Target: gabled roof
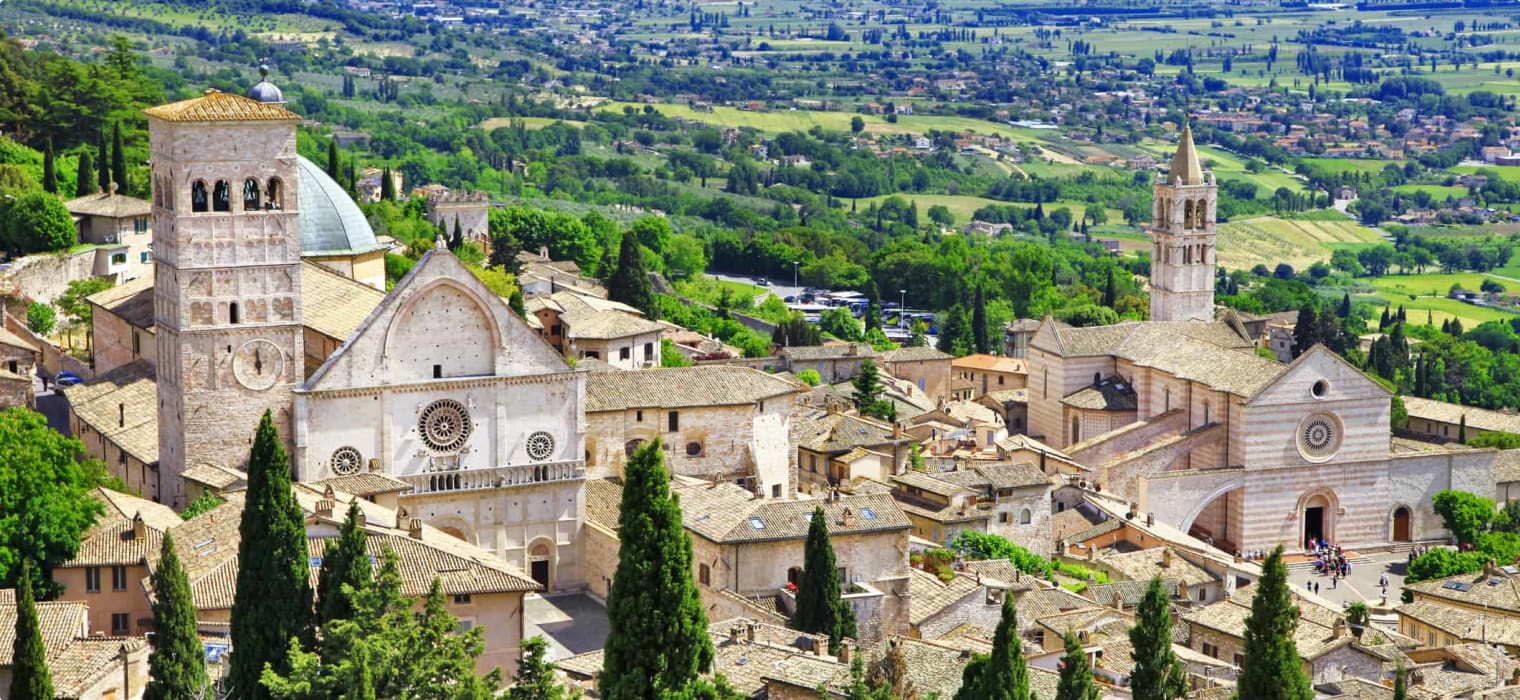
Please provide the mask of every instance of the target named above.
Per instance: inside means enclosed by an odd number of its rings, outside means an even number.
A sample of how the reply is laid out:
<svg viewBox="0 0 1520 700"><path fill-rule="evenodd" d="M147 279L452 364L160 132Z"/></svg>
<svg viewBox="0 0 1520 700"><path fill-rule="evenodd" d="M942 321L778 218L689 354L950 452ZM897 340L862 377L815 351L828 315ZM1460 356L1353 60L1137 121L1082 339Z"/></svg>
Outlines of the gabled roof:
<svg viewBox="0 0 1520 700"><path fill-rule="evenodd" d="M153 329L155 324L154 296L153 292L155 281L150 269L149 273L127 282L107 289L86 298L88 302L109 311L136 328Z"/></svg>
<svg viewBox="0 0 1520 700"><path fill-rule="evenodd" d="M982 353L969 355L954 359L952 363L953 368L1019 374L1027 374L1027 368L1024 360L1003 356Z"/></svg>
<svg viewBox="0 0 1520 700"><path fill-rule="evenodd" d="M724 365L618 371L595 372L587 375L586 390L586 409L588 413L645 408L677 408L746 405L773 398L803 393L807 387L747 367Z"/></svg>
<svg viewBox="0 0 1520 700"><path fill-rule="evenodd" d="M794 433L797 437L799 447L819 453L844 453L859 446L868 448L905 442L909 439L895 437L891 425L873 419L816 409L799 412Z"/></svg>
<svg viewBox="0 0 1520 700"><path fill-rule="evenodd" d="M69 212L75 215L96 216L121 219L131 217L148 216L151 212L151 202L112 192L110 193L97 193L70 200L64 203Z"/></svg>
<svg viewBox="0 0 1520 700"><path fill-rule="evenodd" d="M1048 318L1032 344L1067 358L1078 357L1108 356L1126 360L1137 366L1153 368L1182 379L1200 382L1212 388L1245 397L1253 396L1285 371L1285 365L1255 354L1253 343L1238 322L1162 321L1128 321L1108 326L1061 329Z"/></svg>
<svg viewBox="0 0 1520 700"><path fill-rule="evenodd" d="M231 93L224 93L213 89L198 97L145 109L144 113L150 117L172 122L282 121L299 121L302 117L284 108Z"/></svg>
<svg viewBox="0 0 1520 700"><path fill-rule="evenodd" d="M131 565L140 563L159 554L163 533L183 522L173 510L155 502L103 488L97 488L91 492L92 497L106 505L104 513L82 537L80 548L74 557L61 564L60 568L88 566ZM134 528L134 519L140 517L144 526L140 535Z"/></svg>
<svg viewBox="0 0 1520 700"><path fill-rule="evenodd" d="M882 356L882 361L886 363L948 360L954 356L952 356L933 347L925 346L908 346L889 351Z"/></svg>
<svg viewBox="0 0 1520 700"><path fill-rule="evenodd" d="M2 325L0 325L0 345L3 345L30 351L34 353L39 349L30 341L8 330Z"/></svg>
<svg viewBox="0 0 1520 700"><path fill-rule="evenodd" d="M154 369L147 361L139 360L119 367L86 383L62 388L71 409L81 422L89 426L135 459L145 464L154 464L158 462L157 393Z"/></svg>

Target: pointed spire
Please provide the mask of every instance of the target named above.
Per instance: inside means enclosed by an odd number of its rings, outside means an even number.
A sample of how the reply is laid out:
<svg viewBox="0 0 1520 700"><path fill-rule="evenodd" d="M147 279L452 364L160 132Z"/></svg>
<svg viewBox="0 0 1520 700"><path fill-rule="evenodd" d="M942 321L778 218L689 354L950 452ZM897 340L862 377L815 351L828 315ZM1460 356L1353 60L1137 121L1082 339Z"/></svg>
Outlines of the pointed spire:
<svg viewBox="0 0 1520 700"><path fill-rule="evenodd" d="M1205 184L1203 173L1195 148L1189 124L1185 122L1179 141L1179 146L1171 162L1171 167L1168 179L1172 184L1189 185L1198 185Z"/></svg>

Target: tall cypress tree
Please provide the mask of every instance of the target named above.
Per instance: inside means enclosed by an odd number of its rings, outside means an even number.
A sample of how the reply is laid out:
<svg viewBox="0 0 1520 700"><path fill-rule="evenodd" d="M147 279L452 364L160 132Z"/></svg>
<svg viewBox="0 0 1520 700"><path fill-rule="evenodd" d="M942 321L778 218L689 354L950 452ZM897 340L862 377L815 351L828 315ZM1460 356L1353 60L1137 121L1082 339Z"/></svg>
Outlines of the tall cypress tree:
<svg viewBox="0 0 1520 700"><path fill-rule="evenodd" d="M624 303L644 312L647 317L652 319L656 317L653 292L645 267L642 252L637 237L631 232L625 232L622 238L616 267L607 283L609 299Z"/></svg>
<svg viewBox="0 0 1520 700"><path fill-rule="evenodd" d="M1106 281L1102 299L1102 305L1111 309L1115 306L1117 298L1116 281L1116 274L1114 270L1110 268Z"/></svg>
<svg viewBox="0 0 1520 700"><path fill-rule="evenodd" d="M1296 358L1321 341L1320 332L1320 326L1314 307L1306 303L1299 311L1293 333L1294 341L1292 357Z"/></svg>
<svg viewBox="0 0 1520 700"><path fill-rule="evenodd" d="M196 613L186 572L179 559L170 533L164 532L159 564L151 576L154 593L153 610L155 633L152 638L153 651L149 661L151 680L144 691L143 700L174 700L197 697L209 684L204 663L204 650L197 631Z"/></svg>
<svg viewBox="0 0 1520 700"><path fill-rule="evenodd" d="M109 184L111 179L110 170L110 153L108 140L104 131L99 131L97 135L98 166L97 173L97 179L98 191L109 193Z"/></svg>
<svg viewBox="0 0 1520 700"><path fill-rule="evenodd" d="M302 513L292 493L290 464L270 413L266 410L258 426L249 460L245 507L240 525L239 570L231 620L232 654L227 676L231 700L262 700L270 696L259 680L266 663L278 673L288 672L288 650L292 639L306 637L312 613L312 592L309 580L309 557Z"/></svg>
<svg viewBox="0 0 1520 700"><path fill-rule="evenodd" d="M797 585L795 614L792 621L795 628L801 631L829 635L831 652L837 652L840 641L845 637L853 637L856 633L853 611L841 597L842 591L835 556L829 536L825 514L821 507L815 507L810 522L804 553L804 567Z"/></svg>
<svg viewBox="0 0 1520 700"><path fill-rule="evenodd" d="M1466 426L1465 413L1459 417L1459 430L1457 440L1459 444L1466 444L1467 440L1466 431Z"/></svg>
<svg viewBox="0 0 1520 700"><path fill-rule="evenodd" d="M975 658L963 676L963 685L954 700L1035 700L1029 685L1028 670L1017 628L1017 612L1013 595L1005 595L1002 607L1001 618L993 636L993 647L989 656ZM980 665L980 675L973 676L971 665Z"/></svg>
<svg viewBox="0 0 1520 700"><path fill-rule="evenodd" d="M10 700L54 700L54 693L32 585L32 560L23 557L16 593L17 611L9 696Z"/></svg>
<svg viewBox="0 0 1520 700"><path fill-rule="evenodd" d="M868 334L871 330L882 330L881 320L882 312L878 288L873 280L868 282L866 289L867 299L867 308L863 320L865 330Z"/></svg>
<svg viewBox="0 0 1520 700"><path fill-rule="evenodd" d="M1152 579L1136 611L1136 625L1128 632L1132 647L1131 654L1134 666L1131 676L1131 692L1134 700L1175 700L1186 697L1188 690L1185 669L1178 663L1172 648L1172 620L1168 597L1158 577Z"/></svg>
<svg viewBox="0 0 1520 700"><path fill-rule="evenodd" d="M356 501L351 503L336 542L328 546L324 555L318 581L317 618L319 623L325 625L335 620L352 618L355 610L354 600L371 582L373 568L370 561L367 546L367 533L358 525L361 511ZM344 590L345 584L350 590Z"/></svg>
<svg viewBox="0 0 1520 700"><path fill-rule="evenodd" d="M987 316L986 301L983 285L979 282L975 290L971 324L972 328L973 345L977 353L989 353L991 349Z"/></svg>
<svg viewBox="0 0 1520 700"><path fill-rule="evenodd" d="M1237 679L1238 697L1254 700L1312 700L1314 696L1308 679L1304 674L1293 636L1298 620L1298 609L1293 603L1287 580L1287 570L1282 560L1283 547L1279 545L1266 558L1246 622L1242 667Z"/></svg>
<svg viewBox="0 0 1520 700"><path fill-rule="evenodd" d="M1407 683L1408 670L1403 661L1401 659L1396 666L1392 700L1407 700L1408 692L1408 681Z"/></svg>
<svg viewBox="0 0 1520 700"><path fill-rule="evenodd" d="M381 180L381 192L380 196L383 201L395 201L397 194L395 184L388 166L382 171Z"/></svg>
<svg viewBox="0 0 1520 700"><path fill-rule="evenodd" d="M461 222L457 216L456 216L450 241L450 249L457 252L461 249L464 241Z"/></svg>
<svg viewBox="0 0 1520 700"><path fill-rule="evenodd" d="M78 160L78 167L76 175L76 196L86 196L99 191L92 157L87 147L80 150Z"/></svg>
<svg viewBox="0 0 1520 700"><path fill-rule="evenodd" d="M55 156L51 139L49 139L45 145L43 166L43 190L51 194L58 194L58 189Z"/></svg>
<svg viewBox="0 0 1520 700"><path fill-rule="evenodd" d="M125 193L127 191L128 175L123 137L120 122L113 123L111 174L113 180L117 186L117 191Z"/></svg>
<svg viewBox="0 0 1520 700"><path fill-rule="evenodd" d="M645 700L683 689L712 664L713 652L706 619L692 576L692 547L683 527L678 499L669 491L669 475L663 463L661 440L655 439L638 448L627 462L619 522L620 554L606 605L611 629L605 645L603 670L598 685L605 700Z"/></svg>
<svg viewBox="0 0 1520 700"><path fill-rule="evenodd" d="M338 181L340 177L340 163L338 147L335 139L330 141L327 156L327 165L326 172L334 181Z"/></svg>
<svg viewBox="0 0 1520 700"><path fill-rule="evenodd" d="M1062 658L1056 695L1056 700L1098 700L1100 692L1094 679L1091 666L1088 661L1087 655L1074 632L1068 630L1063 637L1065 653Z"/></svg>

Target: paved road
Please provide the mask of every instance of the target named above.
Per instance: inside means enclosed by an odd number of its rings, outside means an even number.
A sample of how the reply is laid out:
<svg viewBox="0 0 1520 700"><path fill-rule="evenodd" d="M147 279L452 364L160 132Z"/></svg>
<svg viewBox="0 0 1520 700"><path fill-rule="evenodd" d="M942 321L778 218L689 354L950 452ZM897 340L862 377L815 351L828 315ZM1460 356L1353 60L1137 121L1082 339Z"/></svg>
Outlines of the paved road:
<svg viewBox="0 0 1520 700"><path fill-rule="evenodd" d="M770 291L755 296L754 303L758 305L763 302L766 297L773 294L783 299L789 296L796 296L801 294L803 287L790 285L790 276L784 281L788 284L783 284L783 280L773 278L770 286L765 288ZM736 282L753 285L757 285L757 277L742 275L718 274L710 274L709 276L722 281Z"/></svg>
<svg viewBox="0 0 1520 700"><path fill-rule="evenodd" d="M558 660L604 647L609 627L605 607L588 595L578 594L547 597L529 593L524 602L525 637L542 636L550 643L550 660Z"/></svg>

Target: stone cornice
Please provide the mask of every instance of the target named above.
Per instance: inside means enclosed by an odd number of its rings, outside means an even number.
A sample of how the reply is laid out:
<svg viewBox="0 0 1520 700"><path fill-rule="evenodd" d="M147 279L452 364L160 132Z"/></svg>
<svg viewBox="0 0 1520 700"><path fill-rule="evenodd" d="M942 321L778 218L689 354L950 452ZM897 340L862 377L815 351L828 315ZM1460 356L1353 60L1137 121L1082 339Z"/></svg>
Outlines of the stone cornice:
<svg viewBox="0 0 1520 700"><path fill-rule="evenodd" d="M548 374L500 377L494 376L466 377L454 379L443 379L401 384L385 384L361 387L319 390L296 388L296 394L314 398L347 398L373 396L385 393L403 394L464 389L486 388L507 385L553 384L572 382L578 373L570 371Z"/></svg>

